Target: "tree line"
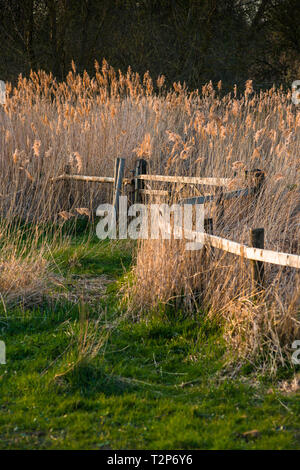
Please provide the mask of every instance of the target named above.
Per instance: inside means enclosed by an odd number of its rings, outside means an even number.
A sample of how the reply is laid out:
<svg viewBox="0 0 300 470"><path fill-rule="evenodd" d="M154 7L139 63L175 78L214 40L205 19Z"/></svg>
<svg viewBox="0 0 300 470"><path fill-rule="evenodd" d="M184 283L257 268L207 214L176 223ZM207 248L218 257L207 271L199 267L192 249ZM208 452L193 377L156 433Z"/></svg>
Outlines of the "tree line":
<svg viewBox="0 0 300 470"><path fill-rule="evenodd" d="M123 71L129 66L141 74L148 70L153 77L164 74L169 84L179 81L184 82L191 88L197 88L209 80L215 82L221 79L225 85L230 87L235 83L240 84L251 78L261 87L276 83L289 84L300 77L300 0L99 0L0 0L0 79L15 81L19 73L27 74L32 70L42 69L52 73L59 80L65 79L73 59L79 72L87 71L93 75L95 59L100 62L104 58L114 67Z"/></svg>

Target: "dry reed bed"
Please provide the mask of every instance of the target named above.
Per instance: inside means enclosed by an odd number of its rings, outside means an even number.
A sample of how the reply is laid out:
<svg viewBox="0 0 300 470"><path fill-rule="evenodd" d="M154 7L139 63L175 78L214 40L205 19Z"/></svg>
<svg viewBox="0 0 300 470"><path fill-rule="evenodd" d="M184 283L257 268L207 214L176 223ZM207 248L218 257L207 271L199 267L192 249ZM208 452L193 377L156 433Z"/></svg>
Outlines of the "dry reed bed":
<svg viewBox="0 0 300 470"><path fill-rule="evenodd" d="M99 203L110 197L110 189L104 186L75 182L50 184L50 178L63 172L67 164L73 173L112 176L114 159L125 156L127 171L134 166L135 157L148 159L150 173L231 177L236 170L242 184L243 169L261 168L266 172L265 187L257 202L252 199L227 203L222 226L215 223L214 233L241 242L248 242L248 228L265 227L266 248L300 254L299 238L300 232L299 210L300 206L300 111L291 102L291 93L275 88L257 94L253 92L251 80L247 81L245 90L234 90L223 97L221 81L215 89L210 82L199 91L190 92L178 83L169 91L164 88L164 77L160 76L154 85L148 74L141 78L129 69L127 74L117 73L104 61L101 68L97 62L95 77L77 75L74 63L65 83L57 83L51 75L32 73L29 79L20 77L18 86L10 91L7 103L0 111L0 212L9 221L17 216L34 220L53 220L83 210L92 214ZM141 243L138 250L134 284L129 291L131 305L137 313L184 294L185 308L193 310L197 298L215 316L225 319L225 337L243 356L252 359L260 353L272 358L272 365L286 362L285 353L299 333L299 280L295 269L266 266L267 295L260 301L254 301L249 290L249 271L247 263L219 252L204 259L201 253L186 253L183 244L160 241L146 241Z"/></svg>
<svg viewBox="0 0 300 470"><path fill-rule="evenodd" d="M37 250L37 244L38 234L36 233L34 239L31 234L30 245L28 240L26 244L21 242L26 232L15 227L13 233L8 223L2 221L0 225L0 244L1 248L0 263L0 291L1 303L4 307L5 316L8 313L7 308L17 304L35 305L37 301L40 301L47 285L49 263L44 256L45 246Z"/></svg>

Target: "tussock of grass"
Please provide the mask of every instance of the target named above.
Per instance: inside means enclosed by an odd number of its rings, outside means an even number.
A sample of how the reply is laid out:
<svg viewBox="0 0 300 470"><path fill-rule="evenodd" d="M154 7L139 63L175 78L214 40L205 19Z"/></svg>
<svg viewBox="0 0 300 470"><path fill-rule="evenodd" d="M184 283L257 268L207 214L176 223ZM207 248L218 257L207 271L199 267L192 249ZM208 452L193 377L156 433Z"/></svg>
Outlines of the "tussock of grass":
<svg viewBox="0 0 300 470"><path fill-rule="evenodd" d="M0 261L0 290L3 300L9 303L16 301L28 302L31 298L32 303L36 298L37 294L41 294L45 287L47 275L47 261L40 256L39 259L11 257L7 260Z"/></svg>

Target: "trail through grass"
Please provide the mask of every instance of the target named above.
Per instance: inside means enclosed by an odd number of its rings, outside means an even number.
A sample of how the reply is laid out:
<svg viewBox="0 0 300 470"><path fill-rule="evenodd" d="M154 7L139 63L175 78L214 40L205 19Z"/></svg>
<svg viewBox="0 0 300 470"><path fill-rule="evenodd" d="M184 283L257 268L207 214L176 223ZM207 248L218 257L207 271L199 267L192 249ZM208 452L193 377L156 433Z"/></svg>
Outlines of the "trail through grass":
<svg viewBox="0 0 300 470"><path fill-rule="evenodd" d="M293 376L291 371L285 372L272 383L268 378L257 376L250 366L225 368L228 356L220 329L207 321L202 313L194 319L175 319L170 315L159 315L147 321L135 322L123 316L117 295L123 279L130 267L132 248L127 242L105 243L80 234L52 254L57 266L57 276L64 276L68 281L62 286L54 286L55 293L68 292L69 296L46 295L42 303L32 308L17 308L1 311L0 324L1 339L5 339L7 347L7 364L0 367L0 449L293 449L300 448L299 393L284 394L277 389L278 381ZM87 295L90 290L89 280L102 276L107 280L100 295ZM100 346L95 355L91 354L95 345Z"/></svg>

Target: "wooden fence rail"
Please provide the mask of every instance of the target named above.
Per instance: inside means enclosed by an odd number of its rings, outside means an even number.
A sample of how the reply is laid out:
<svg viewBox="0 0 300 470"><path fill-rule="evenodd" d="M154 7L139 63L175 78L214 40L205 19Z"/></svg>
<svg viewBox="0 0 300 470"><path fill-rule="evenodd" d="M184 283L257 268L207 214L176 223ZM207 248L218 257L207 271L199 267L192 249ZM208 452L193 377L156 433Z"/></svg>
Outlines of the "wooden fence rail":
<svg viewBox="0 0 300 470"><path fill-rule="evenodd" d="M186 235L188 235L190 242L190 237L194 237L199 243L207 244L213 247L249 260L259 261L278 265L300 269L300 255L297 255L286 253L251 247L246 245L213 235L207 233L195 232L191 231L187 233L185 230Z"/></svg>
<svg viewBox="0 0 300 470"><path fill-rule="evenodd" d="M220 204L225 200L229 200L233 198L244 197L246 196L255 194L256 188L255 187L251 188L242 189L226 193L224 193L220 196L219 194L216 195L198 196L187 198L185 198L179 201L180 204L204 204L209 202L213 202L216 204Z"/></svg>
<svg viewBox="0 0 300 470"><path fill-rule="evenodd" d="M177 176L153 175L148 174L144 174L137 177L139 180L148 181L153 181L171 183L175 183L190 184L197 185L220 186L228 186L234 180L230 178L218 178L202 177L204 178L199 177Z"/></svg>
<svg viewBox="0 0 300 470"><path fill-rule="evenodd" d="M51 178L51 182L54 182L64 180L71 180L88 182L107 183L114 183L115 179L112 177L91 176L89 176L71 174L63 174L56 177Z"/></svg>
<svg viewBox="0 0 300 470"><path fill-rule="evenodd" d="M141 159L137 160L133 178L123 178L124 169L125 163L125 159L117 159L115 164L114 177L94 176L74 175L66 173L51 179L52 182L63 180L70 180L101 183L112 183L114 188L113 202L115 209L118 210L119 198L121 194L121 189L123 184L131 185L135 202L141 202L141 195L152 195L169 197L171 190L149 189L145 189L144 182L149 181L167 183L178 183L185 184L214 186L219 188L216 195L199 196L182 199L180 204L203 204L210 202L222 205L224 200L252 195L257 195L262 188L264 180L264 173L260 170L245 171L245 175L246 179L250 176L254 177L254 187L250 187L229 192L223 192L223 188L229 186L233 179L229 178L175 176L155 175L147 174L147 162ZM256 234L255 230L251 232L253 246L249 246L213 235L212 233L200 233L190 232L189 236L196 236L199 242L252 261L254 276L258 282L259 276L263 277L263 265L258 263L268 263L300 269L300 256L292 254L273 251L255 246Z"/></svg>

